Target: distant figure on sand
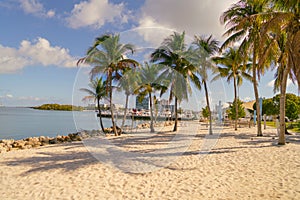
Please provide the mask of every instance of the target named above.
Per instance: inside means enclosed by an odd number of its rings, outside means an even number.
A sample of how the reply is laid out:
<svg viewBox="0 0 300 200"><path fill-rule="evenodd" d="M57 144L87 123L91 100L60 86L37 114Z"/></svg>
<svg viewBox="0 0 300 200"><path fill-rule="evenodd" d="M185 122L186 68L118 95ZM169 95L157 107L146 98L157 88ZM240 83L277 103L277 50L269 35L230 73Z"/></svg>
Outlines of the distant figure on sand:
<svg viewBox="0 0 300 200"><path fill-rule="evenodd" d="M279 115L276 119L276 123L277 135L279 138L280 130L280 126ZM288 132L286 126L285 129L285 133L286 135L290 135L292 134ZM286 123L288 120L289 119L285 119Z"/></svg>
<svg viewBox="0 0 300 200"><path fill-rule="evenodd" d="M279 115L276 119L276 123L277 135L279 138L280 130L280 126L279 119Z"/></svg>

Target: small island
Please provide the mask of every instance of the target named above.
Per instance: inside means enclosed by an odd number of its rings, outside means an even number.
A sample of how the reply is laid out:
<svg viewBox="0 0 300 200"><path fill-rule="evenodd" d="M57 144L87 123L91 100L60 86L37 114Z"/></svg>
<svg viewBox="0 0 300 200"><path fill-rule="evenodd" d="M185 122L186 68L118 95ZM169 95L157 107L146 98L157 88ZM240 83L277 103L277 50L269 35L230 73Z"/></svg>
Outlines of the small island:
<svg viewBox="0 0 300 200"><path fill-rule="evenodd" d="M51 110L68 111L83 111L84 109L84 107L71 105L67 105L53 104L44 104L42 105L33 107L29 107L33 109L44 110Z"/></svg>

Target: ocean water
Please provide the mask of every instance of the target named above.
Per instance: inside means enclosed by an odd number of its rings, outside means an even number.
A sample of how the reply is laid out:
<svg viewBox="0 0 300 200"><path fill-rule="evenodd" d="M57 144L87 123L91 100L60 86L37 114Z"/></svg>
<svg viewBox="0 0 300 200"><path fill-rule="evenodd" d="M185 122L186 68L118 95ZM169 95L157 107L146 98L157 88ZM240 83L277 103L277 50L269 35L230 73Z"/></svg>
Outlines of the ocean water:
<svg viewBox="0 0 300 200"><path fill-rule="evenodd" d="M75 111L55 111L37 110L29 108L13 107L0 107L0 139L21 139L29 137L40 136L48 136L53 137L59 135L65 135L76 132L82 130L87 130L100 129L99 120L96 116L96 112L92 111L85 111L81 112ZM103 118L103 123L105 127L111 127L111 122L109 118ZM117 120L117 125L121 125L121 119ZM126 124L131 125L131 121L127 120Z"/></svg>

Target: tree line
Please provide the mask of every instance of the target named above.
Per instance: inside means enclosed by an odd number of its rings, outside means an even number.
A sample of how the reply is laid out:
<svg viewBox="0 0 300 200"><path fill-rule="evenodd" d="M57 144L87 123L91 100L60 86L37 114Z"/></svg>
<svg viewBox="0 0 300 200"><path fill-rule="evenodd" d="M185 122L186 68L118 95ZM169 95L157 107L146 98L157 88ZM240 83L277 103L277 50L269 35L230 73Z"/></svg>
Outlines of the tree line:
<svg viewBox="0 0 300 200"><path fill-rule="evenodd" d="M126 99L129 95L138 93L149 97L151 117L153 115L152 106L154 98L151 94L155 91L160 91L161 94L168 92L169 100L174 100L175 108L175 122L173 131L177 131L178 115L178 103L184 100L188 100L192 85L199 89L204 89L206 96L207 111L210 119L209 133L212 134L212 123L209 96L207 89L209 82L224 77L229 83L233 81L234 89L234 102L238 102L237 89L246 79L252 82L256 103L255 111L260 114L258 85L260 78L270 69L275 70L274 92L279 91L278 99L280 118L280 132L278 142L281 145L285 144L285 126L286 94L287 80L290 79L300 85L300 8L298 0L240 0L228 8L225 12L221 14L220 21L226 28L224 35L226 39L221 45L213 36L195 35L194 40L189 46L185 43L185 32L179 33L175 32L163 40L160 46L151 53L150 60L142 64L128 57L135 52L135 47L131 44L120 44L120 34L105 34L97 38L84 57L78 60L78 64L83 63L91 65L90 78L91 78L90 97L98 101L105 97L109 100L111 111L111 118L114 131L117 135L112 103L114 89L121 88L125 91ZM262 136L261 124L257 122L257 136ZM235 130L237 130L238 110L238 104L236 104ZM208 77L209 72L213 72L213 78ZM103 94L96 89L102 87ZM257 115L257 120L261 122L261 116ZM132 86L137 81L139 86ZM137 76L137 72L142 76ZM144 79L139 83L139 79Z"/></svg>
<svg viewBox="0 0 300 200"><path fill-rule="evenodd" d="M286 111L286 117L290 120L292 121L298 119L300 114L300 97L295 95L296 94L287 93L286 96L285 109L286 107L285 113ZM273 116L277 117L280 113L280 94L278 94L271 98L263 99L262 104L262 112L263 116L265 114L268 116Z"/></svg>
<svg viewBox="0 0 300 200"><path fill-rule="evenodd" d="M32 107L33 109L46 110L51 110L68 111L81 111L85 108L84 107L78 106L68 105L52 104L43 104L43 105Z"/></svg>

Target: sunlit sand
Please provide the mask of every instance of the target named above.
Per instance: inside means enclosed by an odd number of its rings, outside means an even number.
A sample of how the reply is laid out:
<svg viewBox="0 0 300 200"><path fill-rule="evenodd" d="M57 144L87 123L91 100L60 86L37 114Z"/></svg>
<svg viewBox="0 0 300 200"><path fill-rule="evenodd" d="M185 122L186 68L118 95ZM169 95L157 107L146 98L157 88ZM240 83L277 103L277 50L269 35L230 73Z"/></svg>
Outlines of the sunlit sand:
<svg viewBox="0 0 300 200"><path fill-rule="evenodd" d="M158 133L150 135L145 130L141 133L129 134L119 137L107 137L111 146L101 148L105 152L112 152L114 146L122 152L136 153L131 155L138 155L140 159L132 160L123 157L123 161L113 158L106 157L106 160L96 159L98 154L89 153L86 141L52 145L26 150L13 151L0 154L0 193L1 199L133 199L277 199L300 199L300 134L287 135L287 145L281 146L277 145L276 129L270 128L263 130L264 137L255 137L256 128L241 128L236 132L231 128L215 129L216 134L221 131L220 137L206 137L207 130L205 126L196 126L194 122L185 122L179 127L179 131L175 134L166 129L160 129ZM205 142L213 141L211 148L204 148ZM194 135L186 131L195 127ZM136 160L137 166L127 165ZM176 135L181 141L174 141ZM163 160L157 161L158 156Z"/></svg>

